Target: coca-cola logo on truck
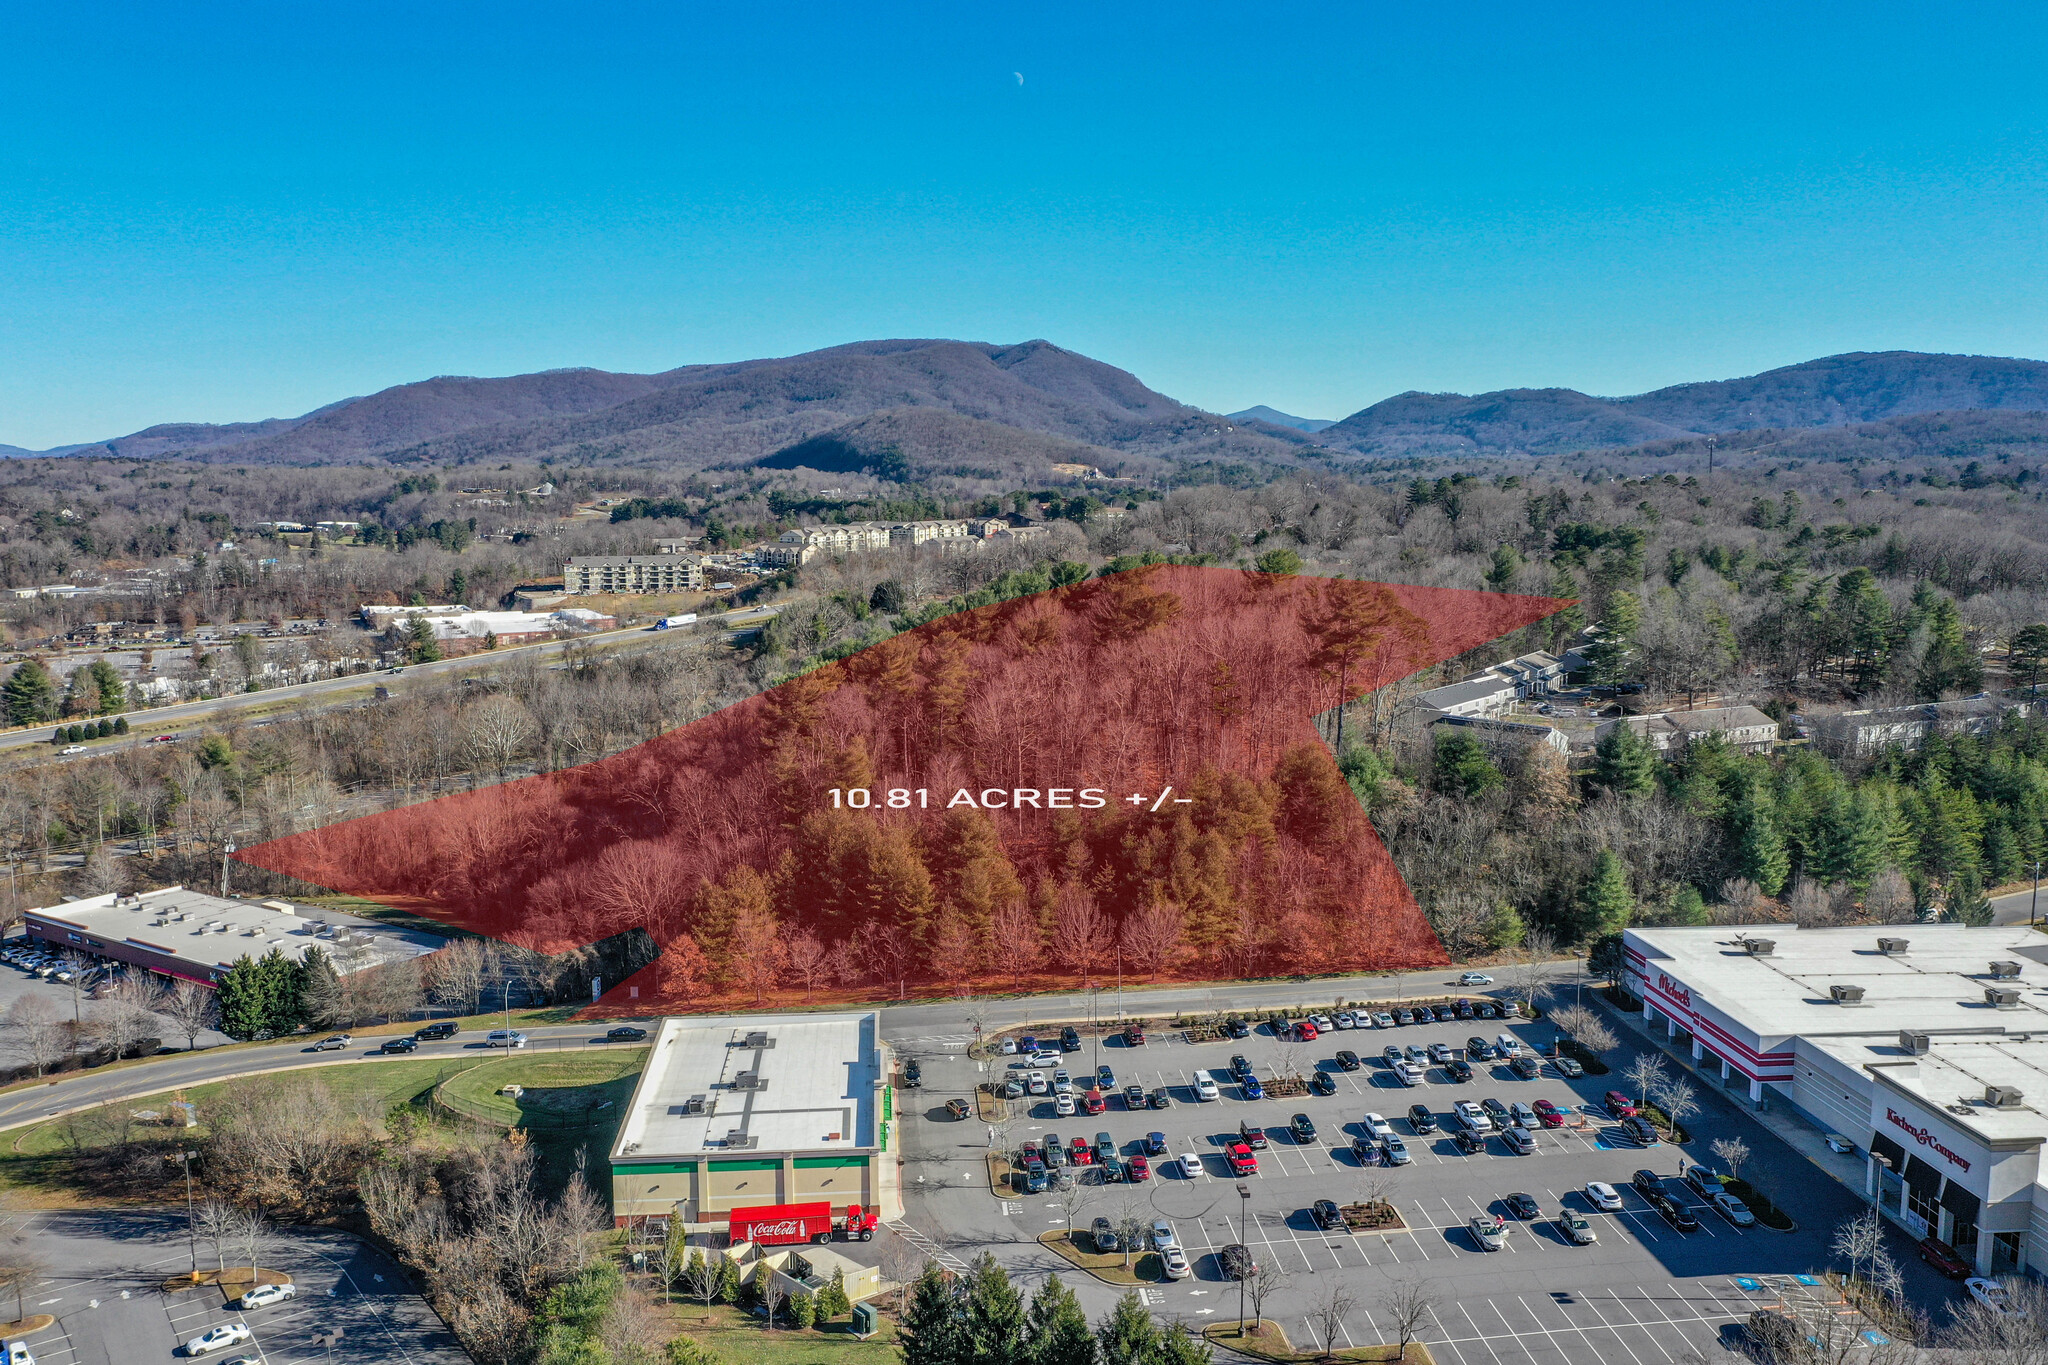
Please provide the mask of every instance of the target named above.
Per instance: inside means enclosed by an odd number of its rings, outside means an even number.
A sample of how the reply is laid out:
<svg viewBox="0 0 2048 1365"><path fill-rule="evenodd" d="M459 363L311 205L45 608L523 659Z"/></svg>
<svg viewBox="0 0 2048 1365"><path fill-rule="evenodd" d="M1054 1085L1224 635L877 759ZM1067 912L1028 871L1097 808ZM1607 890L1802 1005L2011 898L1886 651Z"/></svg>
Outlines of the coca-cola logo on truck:
<svg viewBox="0 0 2048 1365"><path fill-rule="evenodd" d="M804 1228L800 1220L786 1220L781 1222L771 1223L756 1223L747 1225L748 1236L755 1239L765 1236L804 1236Z"/></svg>

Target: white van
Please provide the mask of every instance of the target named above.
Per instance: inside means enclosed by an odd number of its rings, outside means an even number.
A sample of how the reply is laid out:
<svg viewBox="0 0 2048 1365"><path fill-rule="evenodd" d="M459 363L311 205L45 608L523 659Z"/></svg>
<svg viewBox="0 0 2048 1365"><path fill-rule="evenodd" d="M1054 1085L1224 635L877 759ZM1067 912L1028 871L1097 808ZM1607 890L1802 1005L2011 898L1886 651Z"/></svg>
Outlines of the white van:
<svg viewBox="0 0 2048 1365"><path fill-rule="evenodd" d="M1414 1063L1405 1061L1395 1066L1396 1074L1404 1085L1412 1087L1422 1084L1426 1078L1426 1069Z"/></svg>
<svg viewBox="0 0 2048 1365"><path fill-rule="evenodd" d="M526 1035L516 1030L493 1030L487 1035L486 1046L494 1048L525 1048L528 1041Z"/></svg>
<svg viewBox="0 0 2048 1365"><path fill-rule="evenodd" d="M1496 1051L1501 1058L1511 1060L1522 1055L1523 1046L1519 1039L1509 1033L1501 1033L1495 1041Z"/></svg>

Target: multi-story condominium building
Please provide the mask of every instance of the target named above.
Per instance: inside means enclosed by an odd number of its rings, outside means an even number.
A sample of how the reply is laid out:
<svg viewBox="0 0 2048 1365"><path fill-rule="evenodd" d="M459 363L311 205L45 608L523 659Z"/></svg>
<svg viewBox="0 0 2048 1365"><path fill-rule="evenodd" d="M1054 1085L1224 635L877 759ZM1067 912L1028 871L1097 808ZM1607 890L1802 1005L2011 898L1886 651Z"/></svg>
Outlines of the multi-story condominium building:
<svg viewBox="0 0 2048 1365"><path fill-rule="evenodd" d="M670 593L700 591L705 587L705 574L701 563L688 555L670 553L653 556L578 557L568 559L563 567L564 591L569 594L613 593L626 594Z"/></svg>

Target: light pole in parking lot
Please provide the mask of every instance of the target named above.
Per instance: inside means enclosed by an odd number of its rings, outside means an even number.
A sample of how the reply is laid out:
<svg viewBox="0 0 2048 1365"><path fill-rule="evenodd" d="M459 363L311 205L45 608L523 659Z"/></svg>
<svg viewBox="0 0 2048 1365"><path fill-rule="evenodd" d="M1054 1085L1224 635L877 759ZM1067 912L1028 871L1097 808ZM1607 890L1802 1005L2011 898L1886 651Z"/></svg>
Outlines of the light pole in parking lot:
<svg viewBox="0 0 2048 1365"><path fill-rule="evenodd" d="M181 1150L175 1154L164 1157L166 1161L176 1161L183 1167L188 1215L188 1244L192 1261L191 1277L195 1285L199 1280L196 1252L196 1228L193 1203L193 1196L189 1163L198 1154L190 1150Z"/></svg>
<svg viewBox="0 0 2048 1365"><path fill-rule="evenodd" d="M1248 1184L1239 1182L1236 1187L1240 1198L1239 1213L1239 1244L1243 1258L1248 1261L1250 1255L1245 1231L1246 1207L1251 1196ZM1238 1340L1242 1341L1244 1337L1244 1322L1248 1274L1243 1273L1249 1268L1241 1262L1238 1267L1240 1288L1240 1308Z"/></svg>

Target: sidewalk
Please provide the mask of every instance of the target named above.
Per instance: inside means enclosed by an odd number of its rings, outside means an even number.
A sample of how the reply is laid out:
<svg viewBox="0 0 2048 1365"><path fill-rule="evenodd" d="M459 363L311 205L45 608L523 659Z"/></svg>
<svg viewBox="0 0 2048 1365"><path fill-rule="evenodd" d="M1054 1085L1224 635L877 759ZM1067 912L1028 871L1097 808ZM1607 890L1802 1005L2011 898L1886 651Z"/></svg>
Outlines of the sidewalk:
<svg viewBox="0 0 2048 1365"><path fill-rule="evenodd" d="M1646 1026L1639 1012L1624 1011L1598 990L1586 993L1634 1035L1634 1039L1676 1062L1681 1070L1695 1076L1703 1095L1722 1099L1765 1128L1807 1160L1861 1199L1869 1199L1867 1159L1860 1150L1852 1154L1837 1153L1827 1145L1823 1134L1796 1114L1749 1103L1745 1094L1725 1088L1716 1070L1693 1062L1689 1047L1668 1038L1662 1023ZM1695 1158L1704 1164L1709 1152ZM1846 1134L1854 1141L1859 1135Z"/></svg>

